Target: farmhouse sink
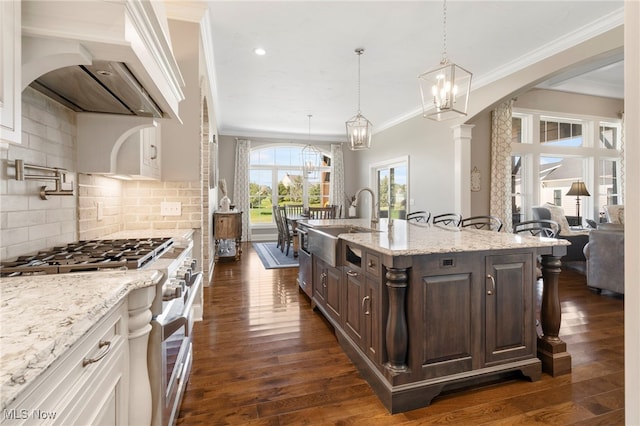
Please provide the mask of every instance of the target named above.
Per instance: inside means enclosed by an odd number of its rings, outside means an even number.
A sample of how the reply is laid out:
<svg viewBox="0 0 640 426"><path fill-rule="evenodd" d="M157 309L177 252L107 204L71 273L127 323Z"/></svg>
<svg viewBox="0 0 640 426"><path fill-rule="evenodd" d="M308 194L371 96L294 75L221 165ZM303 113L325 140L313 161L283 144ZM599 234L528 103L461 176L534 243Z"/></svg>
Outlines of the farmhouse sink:
<svg viewBox="0 0 640 426"><path fill-rule="evenodd" d="M308 251L319 257L330 265L334 267L338 264L340 255L339 250L339 235L343 234L358 233L369 233L380 232L379 230L349 225L338 225L334 226L324 226L308 228Z"/></svg>

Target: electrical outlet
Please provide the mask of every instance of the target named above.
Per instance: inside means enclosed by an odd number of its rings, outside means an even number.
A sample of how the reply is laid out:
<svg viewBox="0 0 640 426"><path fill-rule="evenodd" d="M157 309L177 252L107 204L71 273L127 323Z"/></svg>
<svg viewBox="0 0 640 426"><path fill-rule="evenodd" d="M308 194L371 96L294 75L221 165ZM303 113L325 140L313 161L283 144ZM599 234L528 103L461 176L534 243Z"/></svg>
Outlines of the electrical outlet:
<svg viewBox="0 0 640 426"><path fill-rule="evenodd" d="M98 202L96 203L97 217L97 221L102 221L103 219L104 211L103 204L102 202Z"/></svg>
<svg viewBox="0 0 640 426"><path fill-rule="evenodd" d="M410 200L410 206L414 206L415 205L415 201L412 197Z"/></svg>
<svg viewBox="0 0 640 426"><path fill-rule="evenodd" d="M161 202L161 215L164 216L181 216L181 202Z"/></svg>

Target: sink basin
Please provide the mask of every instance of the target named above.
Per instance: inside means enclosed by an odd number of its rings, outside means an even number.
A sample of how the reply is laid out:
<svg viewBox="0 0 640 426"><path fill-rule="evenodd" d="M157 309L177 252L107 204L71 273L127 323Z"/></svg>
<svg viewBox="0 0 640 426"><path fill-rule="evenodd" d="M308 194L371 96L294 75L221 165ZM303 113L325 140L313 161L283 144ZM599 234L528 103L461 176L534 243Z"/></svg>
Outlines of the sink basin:
<svg viewBox="0 0 640 426"><path fill-rule="evenodd" d="M337 226L325 226L312 228L322 233L324 233L336 238L341 234L356 233L364 233L381 232L375 229L371 229L357 226L346 226L341 225Z"/></svg>
<svg viewBox="0 0 640 426"><path fill-rule="evenodd" d="M324 226L309 228L308 233L308 250L332 266L337 266L340 254L339 235L353 233L367 233L380 232L379 230L349 225L338 225L334 226Z"/></svg>

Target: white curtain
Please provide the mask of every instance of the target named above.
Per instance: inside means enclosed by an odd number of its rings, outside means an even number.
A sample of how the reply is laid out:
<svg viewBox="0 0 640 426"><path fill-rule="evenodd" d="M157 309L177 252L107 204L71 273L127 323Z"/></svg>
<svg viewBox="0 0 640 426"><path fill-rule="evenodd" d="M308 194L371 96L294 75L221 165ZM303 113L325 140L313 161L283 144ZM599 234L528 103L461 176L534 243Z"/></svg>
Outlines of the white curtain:
<svg viewBox="0 0 640 426"><path fill-rule="evenodd" d="M251 234L249 227L250 208L249 187L250 175L249 177L250 167L250 140L236 139L236 149L235 166L234 187L233 198L238 210L242 212L242 241L250 241Z"/></svg>
<svg viewBox="0 0 640 426"><path fill-rule="evenodd" d="M511 151L512 129L512 99L498 106L492 113L491 159L491 183L490 206L490 214L499 217L503 222L503 228L504 232L512 232L512 209L511 186Z"/></svg>
<svg viewBox="0 0 640 426"><path fill-rule="evenodd" d="M338 206L336 210L346 217L345 209L344 182L344 161L343 157L342 144L331 144L331 159L329 200L330 204Z"/></svg>

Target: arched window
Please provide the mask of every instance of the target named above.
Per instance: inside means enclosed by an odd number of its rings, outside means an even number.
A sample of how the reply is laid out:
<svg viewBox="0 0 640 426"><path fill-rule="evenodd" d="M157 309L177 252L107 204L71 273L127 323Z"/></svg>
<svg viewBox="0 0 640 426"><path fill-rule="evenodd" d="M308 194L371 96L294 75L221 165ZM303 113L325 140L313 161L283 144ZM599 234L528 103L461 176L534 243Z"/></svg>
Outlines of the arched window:
<svg viewBox="0 0 640 426"><path fill-rule="evenodd" d="M323 151L322 147L318 147L322 153L322 165L317 173L310 175L305 179L303 175L302 145L287 144L258 147L252 149L250 159L250 221L252 225L273 225L272 210L272 205L303 204L309 206L323 206L329 204L330 172L330 153Z"/></svg>

